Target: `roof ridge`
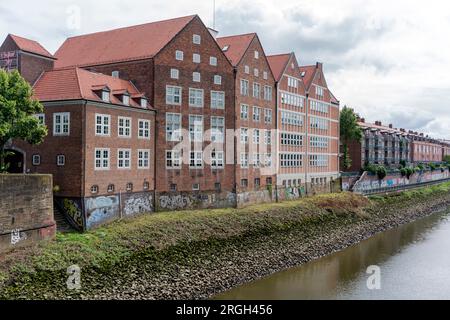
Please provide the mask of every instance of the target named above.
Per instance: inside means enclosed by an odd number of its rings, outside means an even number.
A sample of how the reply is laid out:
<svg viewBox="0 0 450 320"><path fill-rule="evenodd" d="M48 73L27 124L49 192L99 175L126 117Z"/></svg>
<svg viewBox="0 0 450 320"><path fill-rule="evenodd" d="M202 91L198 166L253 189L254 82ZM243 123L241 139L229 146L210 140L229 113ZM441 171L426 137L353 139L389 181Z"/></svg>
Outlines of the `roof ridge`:
<svg viewBox="0 0 450 320"><path fill-rule="evenodd" d="M288 56L292 54L292 52L290 53L275 54L271 55L266 55L268 58L271 57L285 56L284 55Z"/></svg>
<svg viewBox="0 0 450 320"><path fill-rule="evenodd" d="M252 32L243 34L230 35L216 38L219 39L223 39L227 38L240 37L252 35L257 35L257 33L255 32Z"/></svg>

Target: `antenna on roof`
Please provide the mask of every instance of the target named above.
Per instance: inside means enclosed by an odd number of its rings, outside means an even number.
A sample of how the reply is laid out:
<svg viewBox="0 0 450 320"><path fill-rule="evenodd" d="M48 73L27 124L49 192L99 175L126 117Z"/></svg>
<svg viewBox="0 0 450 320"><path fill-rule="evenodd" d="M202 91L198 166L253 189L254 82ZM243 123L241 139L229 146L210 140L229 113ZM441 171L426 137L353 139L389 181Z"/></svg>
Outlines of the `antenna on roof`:
<svg viewBox="0 0 450 320"><path fill-rule="evenodd" d="M216 30L216 0L213 0L213 29Z"/></svg>

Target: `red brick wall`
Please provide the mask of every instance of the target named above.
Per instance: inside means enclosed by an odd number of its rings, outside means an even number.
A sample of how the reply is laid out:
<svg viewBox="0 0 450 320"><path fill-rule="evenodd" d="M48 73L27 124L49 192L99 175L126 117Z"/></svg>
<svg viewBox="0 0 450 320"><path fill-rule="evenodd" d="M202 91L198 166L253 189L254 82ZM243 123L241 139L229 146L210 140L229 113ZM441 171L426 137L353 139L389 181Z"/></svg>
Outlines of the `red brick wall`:
<svg viewBox="0 0 450 320"><path fill-rule="evenodd" d="M442 147L440 144L427 141L414 140L412 143L412 156L413 162L441 162L443 158L442 157Z"/></svg>

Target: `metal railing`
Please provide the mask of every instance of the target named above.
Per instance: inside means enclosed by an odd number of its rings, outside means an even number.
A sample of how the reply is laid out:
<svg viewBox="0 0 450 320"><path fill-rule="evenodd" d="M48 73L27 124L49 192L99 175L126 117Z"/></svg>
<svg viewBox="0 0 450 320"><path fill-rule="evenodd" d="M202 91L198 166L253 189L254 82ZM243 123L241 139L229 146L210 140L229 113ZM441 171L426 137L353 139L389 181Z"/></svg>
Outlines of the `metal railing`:
<svg viewBox="0 0 450 320"><path fill-rule="evenodd" d="M448 179L444 179L419 183L400 185L392 187L385 187L368 190L355 191L353 192L357 193L365 195L371 195L384 194L402 191L413 189L439 184L450 181L450 178L446 178Z"/></svg>

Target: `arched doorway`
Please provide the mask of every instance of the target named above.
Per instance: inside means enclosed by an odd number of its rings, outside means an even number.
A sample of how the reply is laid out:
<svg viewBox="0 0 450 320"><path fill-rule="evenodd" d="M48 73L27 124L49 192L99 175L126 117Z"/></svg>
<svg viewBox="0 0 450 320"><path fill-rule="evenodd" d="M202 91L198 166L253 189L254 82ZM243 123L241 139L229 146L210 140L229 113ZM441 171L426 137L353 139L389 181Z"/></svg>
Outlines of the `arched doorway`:
<svg viewBox="0 0 450 320"><path fill-rule="evenodd" d="M25 173L25 165L24 161L25 161L24 153L19 150L11 149L5 149L7 156L6 154L5 163L9 165L8 166L7 172L9 173L16 174L20 174Z"/></svg>

